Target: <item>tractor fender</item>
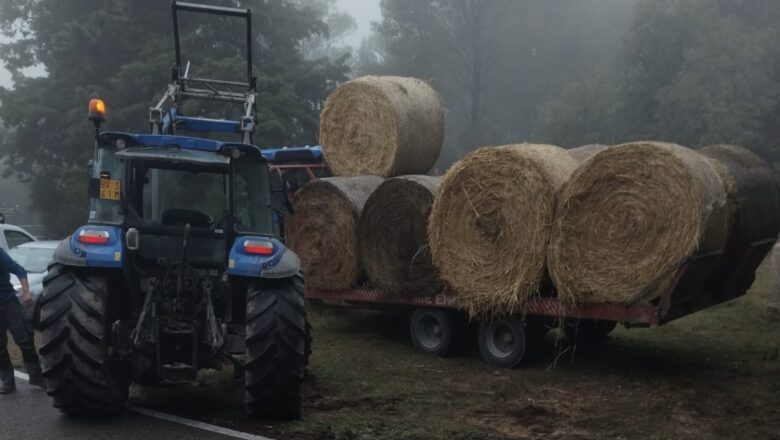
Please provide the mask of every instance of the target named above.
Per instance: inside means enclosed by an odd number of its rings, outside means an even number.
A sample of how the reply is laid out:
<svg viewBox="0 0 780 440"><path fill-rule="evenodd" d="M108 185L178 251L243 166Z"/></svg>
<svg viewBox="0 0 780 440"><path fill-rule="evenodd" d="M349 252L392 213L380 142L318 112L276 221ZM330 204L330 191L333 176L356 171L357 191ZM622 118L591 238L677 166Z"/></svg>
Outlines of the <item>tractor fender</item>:
<svg viewBox="0 0 780 440"><path fill-rule="evenodd" d="M85 257L74 253L70 243L71 241L71 235L62 240L54 252L53 261L67 266L86 267L87 265Z"/></svg>
<svg viewBox="0 0 780 440"><path fill-rule="evenodd" d="M68 266L106 268L121 268L123 261L123 246L121 228L113 226L89 225L78 228L75 232L60 243L54 253L54 262ZM95 244L83 243L79 241L80 234L83 230L104 232L108 234L108 241L103 244Z"/></svg>
<svg viewBox="0 0 780 440"><path fill-rule="evenodd" d="M267 278L271 279L286 278L296 275L300 269L300 261L298 256L277 239L269 237L246 236L236 239L230 251L227 274L231 275L258 278ZM251 253L251 243L263 243L272 247L272 251L266 255Z"/></svg>
<svg viewBox="0 0 780 440"><path fill-rule="evenodd" d="M261 277L264 278L274 279L291 277L299 273L300 269L300 259L293 251L286 247L280 260L276 265L261 272Z"/></svg>

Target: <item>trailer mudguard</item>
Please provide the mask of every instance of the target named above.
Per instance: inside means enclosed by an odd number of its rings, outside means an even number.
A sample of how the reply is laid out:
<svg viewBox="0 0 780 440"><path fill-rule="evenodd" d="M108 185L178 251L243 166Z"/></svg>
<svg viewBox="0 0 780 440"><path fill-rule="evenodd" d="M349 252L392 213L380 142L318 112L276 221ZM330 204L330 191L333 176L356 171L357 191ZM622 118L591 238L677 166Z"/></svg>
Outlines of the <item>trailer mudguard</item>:
<svg viewBox="0 0 780 440"><path fill-rule="evenodd" d="M296 275L300 269L300 262L299 257L279 240L268 237L244 236L236 239L230 251L227 274L229 275L271 279L286 278ZM258 255L247 252L245 245L247 241L270 243L273 247L273 252L269 255Z"/></svg>
<svg viewBox="0 0 780 440"><path fill-rule="evenodd" d="M113 226L90 225L80 227L73 234L62 241L55 251L54 256L54 261L64 265L82 267L111 268L117 269L122 267L123 262L124 248L122 237L122 228ZM108 233L108 241L104 244L94 244L82 243L79 239L81 232L86 230L91 231L99 231Z"/></svg>

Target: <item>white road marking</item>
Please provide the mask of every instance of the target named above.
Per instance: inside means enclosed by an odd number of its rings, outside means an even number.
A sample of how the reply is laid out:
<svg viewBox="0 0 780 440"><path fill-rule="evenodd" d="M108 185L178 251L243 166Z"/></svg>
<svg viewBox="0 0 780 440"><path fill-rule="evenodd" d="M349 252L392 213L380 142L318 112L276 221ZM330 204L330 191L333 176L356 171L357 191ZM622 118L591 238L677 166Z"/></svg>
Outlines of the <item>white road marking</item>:
<svg viewBox="0 0 780 440"><path fill-rule="evenodd" d="M133 405L127 405L127 409L134 412L159 419L183 425L202 430L219 434L226 436L244 440L273 440L266 437L238 431L206 423L188 419L165 413L138 407Z"/></svg>
<svg viewBox="0 0 780 440"><path fill-rule="evenodd" d="M165 413L147 409L131 405L127 405L128 410L144 415L162 420L221 435L238 439L247 440L274 440L267 437L238 431L218 426ZM16 378L26 381L30 381L28 374L15 370L14 373Z"/></svg>

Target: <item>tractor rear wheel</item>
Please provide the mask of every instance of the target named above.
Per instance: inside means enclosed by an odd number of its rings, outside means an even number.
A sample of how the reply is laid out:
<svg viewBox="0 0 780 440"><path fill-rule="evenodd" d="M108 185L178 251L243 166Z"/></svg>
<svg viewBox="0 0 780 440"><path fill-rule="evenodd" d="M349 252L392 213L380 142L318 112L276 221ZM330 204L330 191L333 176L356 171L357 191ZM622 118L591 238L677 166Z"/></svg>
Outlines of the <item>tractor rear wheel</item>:
<svg viewBox="0 0 780 440"><path fill-rule="evenodd" d="M286 279L257 281L250 283L247 291L246 340L245 405L248 414L288 419L296 419L301 417L303 396L303 379L307 353L307 334L304 301L303 279L300 275Z"/></svg>
<svg viewBox="0 0 780 440"><path fill-rule="evenodd" d="M36 306L34 323L41 336L40 355L48 394L53 397L55 407L67 414L78 415L114 413L122 410L128 398L129 375L119 362L109 355L109 318L107 314L109 280L107 276L79 268L73 268L54 263L44 281L44 291Z"/></svg>
<svg viewBox="0 0 780 440"><path fill-rule="evenodd" d="M305 325L305 330L306 334L305 345L305 353L304 366L308 369L310 357L312 352L313 334L312 327L310 323L307 318Z"/></svg>

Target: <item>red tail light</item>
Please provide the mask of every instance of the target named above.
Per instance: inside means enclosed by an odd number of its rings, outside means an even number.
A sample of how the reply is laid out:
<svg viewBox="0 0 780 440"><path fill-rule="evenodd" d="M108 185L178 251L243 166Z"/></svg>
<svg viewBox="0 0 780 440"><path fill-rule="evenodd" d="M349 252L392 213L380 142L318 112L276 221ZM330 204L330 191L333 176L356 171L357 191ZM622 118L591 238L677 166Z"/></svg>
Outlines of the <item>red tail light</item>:
<svg viewBox="0 0 780 440"><path fill-rule="evenodd" d="M93 230L85 229L80 232L78 237L78 241L83 244L98 245L106 245L109 240L109 233L106 231Z"/></svg>
<svg viewBox="0 0 780 440"><path fill-rule="evenodd" d="M252 240L248 240L244 242L244 251L250 254L263 255L272 255L274 252L274 247L273 243L266 241Z"/></svg>

